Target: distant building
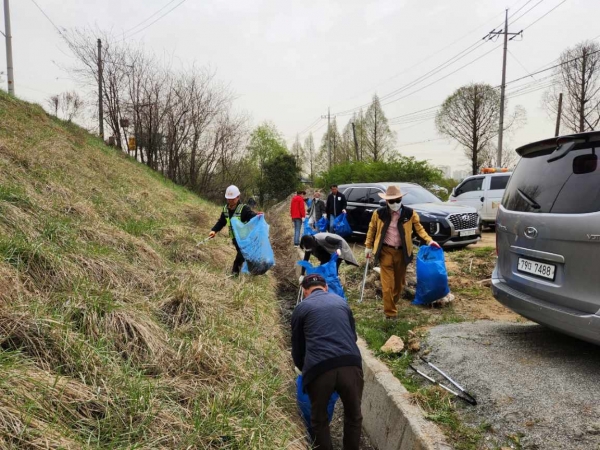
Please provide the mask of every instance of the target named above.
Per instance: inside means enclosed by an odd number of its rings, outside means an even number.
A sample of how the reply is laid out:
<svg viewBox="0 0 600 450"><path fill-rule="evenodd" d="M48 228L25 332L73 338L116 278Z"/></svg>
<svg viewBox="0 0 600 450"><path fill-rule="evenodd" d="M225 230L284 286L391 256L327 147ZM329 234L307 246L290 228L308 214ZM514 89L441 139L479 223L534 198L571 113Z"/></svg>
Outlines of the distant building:
<svg viewBox="0 0 600 450"><path fill-rule="evenodd" d="M458 170L454 170L452 177L455 180L460 181L467 177L467 176L471 175L471 171L469 170L460 169Z"/></svg>
<svg viewBox="0 0 600 450"><path fill-rule="evenodd" d="M452 169L450 166L446 165L438 165L437 168L438 169L442 172L443 176L447 179L452 178Z"/></svg>

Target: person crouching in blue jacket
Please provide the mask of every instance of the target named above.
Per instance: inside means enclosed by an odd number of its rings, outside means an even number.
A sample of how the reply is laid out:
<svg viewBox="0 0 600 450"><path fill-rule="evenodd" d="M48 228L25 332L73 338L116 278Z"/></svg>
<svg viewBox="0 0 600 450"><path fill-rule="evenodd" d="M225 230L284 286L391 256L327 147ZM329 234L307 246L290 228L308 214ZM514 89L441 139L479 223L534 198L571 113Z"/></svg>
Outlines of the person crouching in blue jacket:
<svg viewBox="0 0 600 450"><path fill-rule="evenodd" d="M304 299L295 309L292 316L292 354L295 365L303 372L303 390L308 394L311 404L311 423L315 448L319 450L333 450L327 411L329 399L334 391L338 393L344 405L344 425L343 448L347 450L359 450L362 425L361 402L364 382L363 377L361 354L356 343L357 339L353 314L346 301L337 295L329 292L324 278L317 274L311 274L304 277L301 284L304 292Z"/></svg>

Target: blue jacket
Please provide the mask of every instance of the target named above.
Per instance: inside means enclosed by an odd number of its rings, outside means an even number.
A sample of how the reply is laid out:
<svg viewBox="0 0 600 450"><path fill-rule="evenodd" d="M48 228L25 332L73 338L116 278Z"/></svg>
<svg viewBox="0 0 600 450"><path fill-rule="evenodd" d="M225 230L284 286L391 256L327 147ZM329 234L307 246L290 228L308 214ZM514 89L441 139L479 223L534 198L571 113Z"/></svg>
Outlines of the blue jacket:
<svg viewBox="0 0 600 450"><path fill-rule="evenodd" d="M362 360L356 341L355 323L352 312L346 301L337 295L320 290L316 290L299 304L295 309L292 316L292 355L295 365L303 372L303 388L320 375L335 368L347 366L357 366L362 368Z"/></svg>

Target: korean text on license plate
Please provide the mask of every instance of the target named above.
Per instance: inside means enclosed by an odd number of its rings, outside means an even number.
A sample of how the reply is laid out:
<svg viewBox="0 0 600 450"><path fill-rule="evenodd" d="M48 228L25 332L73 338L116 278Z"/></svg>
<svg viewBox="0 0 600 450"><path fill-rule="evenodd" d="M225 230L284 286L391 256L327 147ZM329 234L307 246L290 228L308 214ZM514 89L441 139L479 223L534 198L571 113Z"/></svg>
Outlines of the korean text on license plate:
<svg viewBox="0 0 600 450"><path fill-rule="evenodd" d="M555 265L547 264L536 261L530 260L523 258L518 258L518 271L531 274L548 279L554 280L555 276L556 267Z"/></svg>

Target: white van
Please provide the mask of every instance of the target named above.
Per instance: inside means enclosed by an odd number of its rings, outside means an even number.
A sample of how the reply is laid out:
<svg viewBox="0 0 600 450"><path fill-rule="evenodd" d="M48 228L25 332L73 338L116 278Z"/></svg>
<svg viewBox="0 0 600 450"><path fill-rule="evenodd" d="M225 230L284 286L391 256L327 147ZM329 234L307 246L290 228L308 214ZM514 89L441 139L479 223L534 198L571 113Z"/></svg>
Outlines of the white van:
<svg viewBox="0 0 600 450"><path fill-rule="evenodd" d="M494 229L498 207L502 199L506 187L512 172L501 172L499 173L488 173L470 176L464 179L452 192L449 198L448 203L471 206L476 208L481 218L482 225L488 226Z"/></svg>

